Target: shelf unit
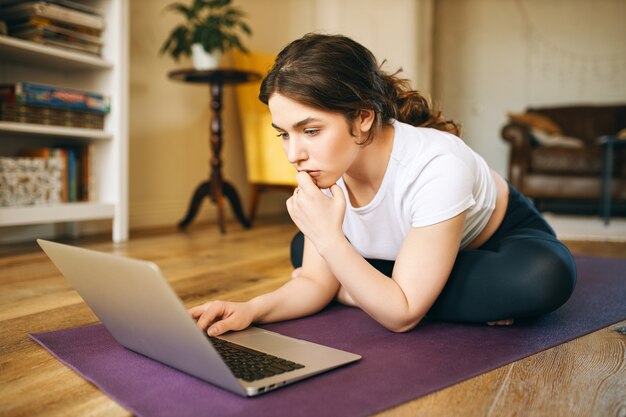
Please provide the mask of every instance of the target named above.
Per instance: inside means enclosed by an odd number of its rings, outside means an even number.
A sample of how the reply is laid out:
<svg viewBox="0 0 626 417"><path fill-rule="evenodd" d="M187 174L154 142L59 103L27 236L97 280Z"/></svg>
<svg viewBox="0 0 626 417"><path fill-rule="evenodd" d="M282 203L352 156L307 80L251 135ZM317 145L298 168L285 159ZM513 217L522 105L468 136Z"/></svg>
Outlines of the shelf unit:
<svg viewBox="0 0 626 417"><path fill-rule="evenodd" d="M92 143L93 152L93 174L95 182L96 196L94 201L47 205L0 207L0 234L3 227L64 223L75 224L82 221L108 219L112 220L112 239L117 243L128 239L128 33L129 3L124 0L94 0L87 3L97 8L105 17L106 27L103 33L104 45L101 58L85 54L47 46L7 36L0 36L0 83L23 81L37 82L96 92L111 96L111 112L106 116L104 130L51 126L0 121L0 156L14 156L23 148L29 147L70 145L80 142Z"/></svg>

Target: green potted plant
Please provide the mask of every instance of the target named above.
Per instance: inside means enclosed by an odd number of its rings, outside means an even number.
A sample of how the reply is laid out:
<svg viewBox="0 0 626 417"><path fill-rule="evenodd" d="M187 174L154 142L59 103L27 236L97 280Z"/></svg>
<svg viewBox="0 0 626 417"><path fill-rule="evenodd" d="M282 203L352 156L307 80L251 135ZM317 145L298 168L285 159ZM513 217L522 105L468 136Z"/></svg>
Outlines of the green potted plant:
<svg viewBox="0 0 626 417"><path fill-rule="evenodd" d="M185 22L174 28L160 49L160 55L167 52L178 62L180 55L191 56L196 69L205 70L217 67L221 54L233 48L237 48L246 54L248 51L240 40L239 35L243 33L251 36L252 30L243 20L245 14L239 9L231 6L231 0L193 0L190 6L178 2L168 5L165 10L171 10L180 14L185 18Z"/></svg>

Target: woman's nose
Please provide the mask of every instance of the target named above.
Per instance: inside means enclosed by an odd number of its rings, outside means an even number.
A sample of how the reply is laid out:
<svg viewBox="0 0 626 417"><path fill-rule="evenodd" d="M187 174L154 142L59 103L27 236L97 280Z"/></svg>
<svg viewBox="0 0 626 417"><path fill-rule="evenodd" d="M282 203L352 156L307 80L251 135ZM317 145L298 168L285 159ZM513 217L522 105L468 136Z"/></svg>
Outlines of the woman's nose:
<svg viewBox="0 0 626 417"><path fill-rule="evenodd" d="M291 137L287 143L287 157L289 162L293 164L297 163L307 158L306 150L301 142L298 138Z"/></svg>

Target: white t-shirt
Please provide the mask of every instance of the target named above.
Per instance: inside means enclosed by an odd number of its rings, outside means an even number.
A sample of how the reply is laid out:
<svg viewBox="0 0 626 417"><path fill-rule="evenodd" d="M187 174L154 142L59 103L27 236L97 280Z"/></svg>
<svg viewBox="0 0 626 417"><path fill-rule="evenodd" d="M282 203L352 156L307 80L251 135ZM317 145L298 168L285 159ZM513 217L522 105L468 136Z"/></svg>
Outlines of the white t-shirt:
<svg viewBox="0 0 626 417"><path fill-rule="evenodd" d="M352 208L343 178L338 181L348 202L343 223L343 232L353 246L364 258L395 260L410 228L432 225L447 220L467 210L461 245L461 249L468 245L483 230L495 208L496 187L489 168L483 159L456 136L430 128L419 128L394 120L394 141L391 155L383 181L376 195L366 206Z"/></svg>

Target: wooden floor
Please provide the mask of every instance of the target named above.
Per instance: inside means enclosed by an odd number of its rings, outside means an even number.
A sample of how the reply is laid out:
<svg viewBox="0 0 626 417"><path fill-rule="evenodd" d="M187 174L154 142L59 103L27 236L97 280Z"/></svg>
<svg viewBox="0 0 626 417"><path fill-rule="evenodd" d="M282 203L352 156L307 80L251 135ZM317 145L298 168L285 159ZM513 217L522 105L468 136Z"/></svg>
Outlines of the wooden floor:
<svg viewBox="0 0 626 417"><path fill-rule="evenodd" d="M59 362L27 337L27 333L52 330L95 323L96 319L43 253L32 244L0 247L0 416L128 416L128 412ZM397 407L380 414L388 416L626 416L626 336L614 330L626 326L625 321ZM106 237L83 239L72 243L98 250L157 262L187 306L192 306L210 298L243 300L278 287L289 278L288 243L295 230L288 221L266 221L245 232L237 223L228 225L228 234L222 237L213 225L190 225L190 231L161 230L131 234L130 242L114 245ZM574 253L626 258L626 243L583 243L567 242Z"/></svg>

